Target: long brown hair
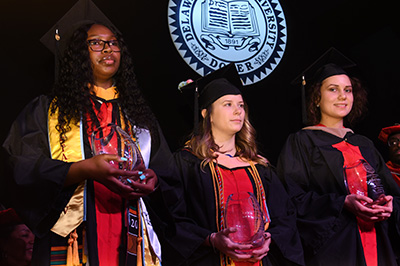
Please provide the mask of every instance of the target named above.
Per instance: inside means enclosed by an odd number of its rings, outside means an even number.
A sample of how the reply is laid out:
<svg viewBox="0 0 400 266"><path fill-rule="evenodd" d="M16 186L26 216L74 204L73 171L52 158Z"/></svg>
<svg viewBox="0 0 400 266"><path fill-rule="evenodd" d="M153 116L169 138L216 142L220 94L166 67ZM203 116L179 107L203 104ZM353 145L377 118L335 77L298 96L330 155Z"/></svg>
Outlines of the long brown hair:
<svg viewBox="0 0 400 266"><path fill-rule="evenodd" d="M212 103L206 110L205 116L200 123L198 133L197 135L192 133L190 140L186 141L185 147L191 149L192 153L202 160L202 168L211 161L218 157L214 153L220 151L220 147L215 142L212 133L210 115L212 112ZM256 131L249 121L248 108L247 104L244 103L245 116L243 126L240 131L236 133L235 137L236 155L245 160L254 162L266 166L267 164L266 159L258 155L258 151L256 141Z"/></svg>

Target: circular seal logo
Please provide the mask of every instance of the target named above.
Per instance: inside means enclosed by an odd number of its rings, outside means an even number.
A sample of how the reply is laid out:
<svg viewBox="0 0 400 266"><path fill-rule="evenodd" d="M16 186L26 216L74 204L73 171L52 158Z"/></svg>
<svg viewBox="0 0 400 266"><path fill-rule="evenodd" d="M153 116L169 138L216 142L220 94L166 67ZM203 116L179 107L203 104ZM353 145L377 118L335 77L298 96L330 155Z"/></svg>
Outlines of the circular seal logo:
<svg viewBox="0 0 400 266"><path fill-rule="evenodd" d="M283 11L278 0L170 0L168 11L169 27L171 36L178 51L189 66L202 76L220 68L231 62L235 63L244 85L253 84L267 77L279 63L283 55L286 45L286 24Z"/></svg>

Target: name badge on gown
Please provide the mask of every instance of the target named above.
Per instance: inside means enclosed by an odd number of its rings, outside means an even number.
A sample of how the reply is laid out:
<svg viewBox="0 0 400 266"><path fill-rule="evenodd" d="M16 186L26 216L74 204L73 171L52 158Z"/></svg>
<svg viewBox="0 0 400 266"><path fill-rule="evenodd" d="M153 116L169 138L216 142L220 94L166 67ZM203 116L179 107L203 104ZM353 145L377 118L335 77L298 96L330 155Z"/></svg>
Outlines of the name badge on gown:
<svg viewBox="0 0 400 266"><path fill-rule="evenodd" d="M139 223L138 212L137 208L133 207L129 208L128 217L129 225L128 232L127 247L127 251L130 255L137 256L137 243L139 228Z"/></svg>

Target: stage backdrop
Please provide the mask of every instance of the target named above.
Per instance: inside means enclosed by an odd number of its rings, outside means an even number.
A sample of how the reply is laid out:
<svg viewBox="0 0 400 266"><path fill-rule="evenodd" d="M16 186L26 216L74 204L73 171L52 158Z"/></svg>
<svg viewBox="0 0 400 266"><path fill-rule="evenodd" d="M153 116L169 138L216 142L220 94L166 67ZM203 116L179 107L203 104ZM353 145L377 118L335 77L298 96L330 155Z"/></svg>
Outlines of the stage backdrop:
<svg viewBox="0 0 400 266"><path fill-rule="evenodd" d="M250 107L250 115L257 132L262 153L274 164L287 135L301 128L300 88L289 84L297 75L330 47L334 46L358 64L358 75L369 88L369 111L364 119L355 126L354 130L371 138L385 155L385 147L378 142L377 137L381 128L400 121L399 103L400 87L398 80L400 69L400 24L397 18L397 8L395 1L365 1L361 0L345 1L286 1L279 1L285 17L285 37L284 52L279 54L279 62L269 74L258 81L245 87L244 96ZM92 0L123 33L133 55L138 81L159 121L172 151L180 147L193 126L190 103L185 103L177 89L178 83L189 78L195 79L201 76L185 62L170 36L169 1L165 0L148 1L104 0ZM39 41L42 35L75 4L75 0L56 1L52 0L2 0L0 18L2 32L1 53L2 62L1 73L2 81L2 113L1 139L2 143L12 122L23 107L34 97L49 92L52 85L54 74L54 57Z"/></svg>

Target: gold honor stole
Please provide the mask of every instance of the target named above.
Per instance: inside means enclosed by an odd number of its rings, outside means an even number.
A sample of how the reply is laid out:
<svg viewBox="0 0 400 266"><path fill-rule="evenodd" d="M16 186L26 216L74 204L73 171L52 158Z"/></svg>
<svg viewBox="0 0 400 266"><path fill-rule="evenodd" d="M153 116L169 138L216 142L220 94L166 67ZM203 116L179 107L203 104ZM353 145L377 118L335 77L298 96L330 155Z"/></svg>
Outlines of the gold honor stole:
<svg viewBox="0 0 400 266"><path fill-rule="evenodd" d="M52 115L49 107L48 120L48 132L51 155L51 158L67 162L76 162L84 159L84 153L82 149L83 146L81 142L82 138L82 128L78 125L70 123L71 130L66 133L67 140L61 145L60 138L60 134L58 130L55 130L58 122L58 110ZM84 200L85 180L79 184L70 200L61 214L58 220L51 230L55 233L63 237L67 236L83 222L84 218Z"/></svg>
<svg viewBox="0 0 400 266"><path fill-rule="evenodd" d="M75 229L83 222L85 210L84 211L85 203L85 187L86 181L82 181L78 186L60 216L58 220L51 230L53 232L63 237L70 235L70 239L68 240L66 264L68 266L80 265L78 242L77 240L78 236ZM80 127L81 122L77 125L70 123L71 130L66 133L67 140L61 145L59 130L55 130L58 123L58 108L53 115L51 112L51 106L48 112L48 133L51 156L51 158L67 162L76 162L84 159L84 152L82 149L83 146L81 142L82 138L82 127ZM86 262L86 257L83 253L81 261Z"/></svg>

